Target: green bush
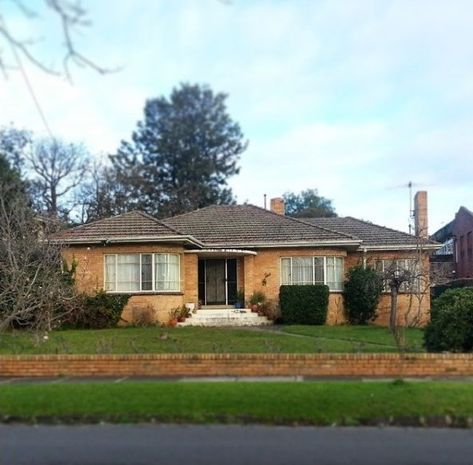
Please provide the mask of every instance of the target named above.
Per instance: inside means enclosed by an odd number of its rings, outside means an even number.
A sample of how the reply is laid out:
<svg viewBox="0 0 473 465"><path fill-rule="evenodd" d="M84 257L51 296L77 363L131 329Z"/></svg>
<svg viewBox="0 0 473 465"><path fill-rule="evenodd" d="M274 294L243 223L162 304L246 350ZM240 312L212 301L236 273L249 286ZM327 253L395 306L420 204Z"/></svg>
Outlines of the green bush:
<svg viewBox="0 0 473 465"><path fill-rule="evenodd" d="M300 324L323 325L326 321L328 306L329 290L328 286L322 285L281 285L279 296L282 322L286 324Z"/></svg>
<svg viewBox="0 0 473 465"><path fill-rule="evenodd" d="M376 317L376 312L383 287L382 279L376 271L372 267L355 266L348 271L347 280L344 287L345 305L349 322L353 324L366 324Z"/></svg>
<svg viewBox="0 0 473 465"><path fill-rule="evenodd" d="M102 290L93 295L83 295L79 297L82 301L78 310L71 315L70 319L66 322L66 326L72 326L77 328L90 329L98 329L111 328L116 326L120 320L123 309L127 303L130 296L125 294L108 294Z"/></svg>
<svg viewBox="0 0 473 465"><path fill-rule="evenodd" d="M431 299L435 299L441 296L446 290L458 288L473 288L473 279L469 278L463 278L459 279L455 279L445 284L436 285L431 287Z"/></svg>
<svg viewBox="0 0 473 465"><path fill-rule="evenodd" d="M424 344L427 350L433 352L440 352L444 351L457 352L469 352L473 351L473 289L451 289L446 291L439 297L432 302L431 317L431 322L427 325L424 335Z"/></svg>

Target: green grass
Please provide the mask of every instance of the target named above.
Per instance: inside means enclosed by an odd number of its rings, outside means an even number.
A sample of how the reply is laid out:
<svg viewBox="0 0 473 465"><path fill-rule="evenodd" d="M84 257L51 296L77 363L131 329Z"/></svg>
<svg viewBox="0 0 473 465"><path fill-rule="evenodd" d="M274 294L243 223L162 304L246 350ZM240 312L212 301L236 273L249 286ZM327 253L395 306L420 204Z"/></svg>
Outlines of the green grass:
<svg viewBox="0 0 473 465"><path fill-rule="evenodd" d="M0 419L19 421L98 421L133 422L153 420L167 422L254 422L284 424L298 423L327 425L332 424L374 424L381 422L395 423L399 420L412 424L422 424L421 416L429 419L448 416L458 420L456 424L465 425L467 418L473 416L473 384L445 382L380 382L364 383L360 382L252 383L188 383L166 382L127 382L123 383L30 384L0 385Z"/></svg>
<svg viewBox="0 0 473 465"><path fill-rule="evenodd" d="M205 328L193 327L169 329L165 328L119 328L103 330L72 330L54 331L49 334L47 340L38 340L38 337L23 331L5 333L0 335L0 354L57 354L144 353L272 353L363 352L396 352L394 341L387 328L344 326L283 326L273 328L277 331L234 328ZM422 330L410 329L406 331L409 351L422 351Z"/></svg>

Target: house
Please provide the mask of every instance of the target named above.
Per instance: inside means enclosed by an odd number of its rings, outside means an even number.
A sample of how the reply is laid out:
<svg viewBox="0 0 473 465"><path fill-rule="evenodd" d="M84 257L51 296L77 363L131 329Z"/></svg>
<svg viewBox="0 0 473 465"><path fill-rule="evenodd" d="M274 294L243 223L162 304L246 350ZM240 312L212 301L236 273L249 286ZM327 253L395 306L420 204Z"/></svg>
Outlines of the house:
<svg viewBox="0 0 473 465"><path fill-rule="evenodd" d="M439 249L434 256L434 262L443 259L443 261L452 263L454 272L451 277L455 279L473 279L473 212L462 205L455 216L455 218L432 235L433 240L443 243L443 247Z"/></svg>
<svg viewBox="0 0 473 465"><path fill-rule="evenodd" d="M130 293L131 297L123 315L124 320L132 321L143 308L149 308L158 320L167 322L170 310L184 304L201 308L198 313L214 308L224 308L235 304L240 289L248 300L254 291L262 291L277 306L280 285L325 283L330 290L327 324L339 324L345 322L343 295L343 286L347 270L354 265L372 263L382 270L394 262L401 267L418 266L428 271L428 253L439 246L425 237L415 236L352 218L295 219L284 215L284 203L281 198L271 199L271 211L252 205L214 205L161 221L141 212L135 211L83 225L64 231L56 238L65 244L64 256L70 263L74 258L78 263L76 281L78 288L89 293L102 288L111 293ZM428 318L430 303L428 288L417 291L416 299L413 291L405 291L399 297L399 317L401 323L424 323ZM376 324L387 325L390 301L387 293L382 295Z"/></svg>

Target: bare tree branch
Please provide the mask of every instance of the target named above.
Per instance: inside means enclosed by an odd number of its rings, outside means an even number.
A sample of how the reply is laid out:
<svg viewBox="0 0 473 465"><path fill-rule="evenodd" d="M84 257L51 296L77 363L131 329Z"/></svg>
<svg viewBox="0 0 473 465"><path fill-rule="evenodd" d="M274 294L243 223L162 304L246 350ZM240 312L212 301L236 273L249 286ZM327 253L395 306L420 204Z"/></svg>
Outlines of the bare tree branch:
<svg viewBox="0 0 473 465"><path fill-rule="evenodd" d="M85 55L76 47L73 35L77 31L90 26L90 22L87 16L87 12L81 5L79 1L63 0L43 0L45 7L59 19L63 40L62 46L64 50L62 71L47 64L33 52L32 47L36 42L30 39L25 40L17 37L14 31L7 27L7 20L0 10L0 39L3 38L5 43L9 45L16 63L8 64L5 58L5 49L0 49L0 70L7 76L7 70L16 68L20 66L18 62L22 57L45 73L57 76L64 75L71 81L70 62L82 68L89 68L101 74L115 72L119 68L109 68L101 66ZM20 0L11 0L28 22L38 18L39 14Z"/></svg>

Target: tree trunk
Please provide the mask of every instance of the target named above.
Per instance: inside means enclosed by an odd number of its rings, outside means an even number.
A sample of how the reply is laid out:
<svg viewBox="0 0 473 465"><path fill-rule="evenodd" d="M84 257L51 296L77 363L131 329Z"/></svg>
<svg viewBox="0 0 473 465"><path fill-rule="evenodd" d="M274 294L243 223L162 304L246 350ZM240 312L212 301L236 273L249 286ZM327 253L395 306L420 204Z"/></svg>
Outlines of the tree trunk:
<svg viewBox="0 0 473 465"><path fill-rule="evenodd" d="M389 325L390 331L394 334L396 330L397 324L397 302L398 290L396 286L391 286L391 305L390 320Z"/></svg>

